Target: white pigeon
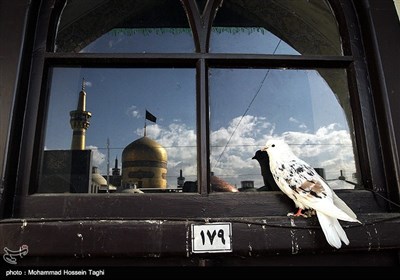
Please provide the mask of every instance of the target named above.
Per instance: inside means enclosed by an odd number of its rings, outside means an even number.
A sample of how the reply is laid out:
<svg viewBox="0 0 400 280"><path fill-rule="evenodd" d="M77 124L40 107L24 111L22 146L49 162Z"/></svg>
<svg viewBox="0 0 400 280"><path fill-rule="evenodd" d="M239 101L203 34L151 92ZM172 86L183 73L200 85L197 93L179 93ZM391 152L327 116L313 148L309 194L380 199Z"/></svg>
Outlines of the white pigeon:
<svg viewBox="0 0 400 280"><path fill-rule="evenodd" d="M338 220L361 223L357 218L356 214L347 206L345 202L338 197L323 178L308 164L294 155L288 144L279 139L272 139L267 141L266 145L261 149L268 152L271 172L277 184L281 191L294 201L295 205L299 211L293 216L300 216L302 210L310 209L315 211L324 234L328 243L332 246L338 249L342 247L342 240L347 246L349 242L346 234Z"/></svg>

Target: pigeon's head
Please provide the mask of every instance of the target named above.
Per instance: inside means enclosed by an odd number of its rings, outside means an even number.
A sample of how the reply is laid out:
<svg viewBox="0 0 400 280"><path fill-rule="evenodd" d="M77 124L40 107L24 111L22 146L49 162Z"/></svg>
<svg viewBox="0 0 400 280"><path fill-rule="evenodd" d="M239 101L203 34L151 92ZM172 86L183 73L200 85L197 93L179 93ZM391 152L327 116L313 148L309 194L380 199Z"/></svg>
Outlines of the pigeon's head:
<svg viewBox="0 0 400 280"><path fill-rule="evenodd" d="M261 150L262 151L266 151L268 154L270 158L285 157L291 157L293 154L289 146L284 140L280 139L269 139L266 144Z"/></svg>
<svg viewBox="0 0 400 280"><path fill-rule="evenodd" d="M268 155L266 151L258 150L257 150L255 154L252 158L253 159L255 159L259 161L260 160L268 160Z"/></svg>

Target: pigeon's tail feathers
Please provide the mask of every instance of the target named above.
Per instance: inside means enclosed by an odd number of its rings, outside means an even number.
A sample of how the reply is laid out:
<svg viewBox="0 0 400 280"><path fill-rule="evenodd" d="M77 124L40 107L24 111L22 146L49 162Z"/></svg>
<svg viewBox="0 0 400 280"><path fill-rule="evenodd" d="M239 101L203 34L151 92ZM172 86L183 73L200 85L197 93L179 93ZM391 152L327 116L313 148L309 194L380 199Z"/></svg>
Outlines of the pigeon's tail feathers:
<svg viewBox="0 0 400 280"><path fill-rule="evenodd" d="M343 210L338 207L333 203L326 203L319 201L315 203L309 204L311 208L312 208L319 212L323 213L328 216L330 216L337 219L350 222L356 222L361 223L358 219L354 217L356 215L353 213L350 215ZM343 204L345 203L342 200Z"/></svg>
<svg viewBox="0 0 400 280"><path fill-rule="evenodd" d="M344 230L340 224L338 220L333 218L333 223L336 231L340 239L347 245L350 243L348 238Z"/></svg>
<svg viewBox="0 0 400 280"><path fill-rule="evenodd" d="M352 218L358 221L359 222L357 219L357 216L344 201L340 198L332 191L333 195L333 202L337 207L343 211Z"/></svg>
<svg viewBox="0 0 400 280"><path fill-rule="evenodd" d="M322 229L326 239L329 244L333 247L340 249L342 245L342 240L347 246L349 243L349 241L345 232L336 218L328 216L321 212L317 211L317 216Z"/></svg>

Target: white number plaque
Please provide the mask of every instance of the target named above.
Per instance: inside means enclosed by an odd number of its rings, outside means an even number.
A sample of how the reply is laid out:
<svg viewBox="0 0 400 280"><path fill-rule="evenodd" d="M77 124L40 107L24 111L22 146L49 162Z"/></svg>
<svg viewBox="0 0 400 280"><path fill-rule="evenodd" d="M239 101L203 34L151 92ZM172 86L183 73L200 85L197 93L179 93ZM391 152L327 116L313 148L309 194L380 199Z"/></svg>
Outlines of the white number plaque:
<svg viewBox="0 0 400 280"><path fill-rule="evenodd" d="M232 228L231 223L211 223L209 224L204 224L200 225L192 224L191 227L192 249L192 253L213 253L232 252Z"/></svg>

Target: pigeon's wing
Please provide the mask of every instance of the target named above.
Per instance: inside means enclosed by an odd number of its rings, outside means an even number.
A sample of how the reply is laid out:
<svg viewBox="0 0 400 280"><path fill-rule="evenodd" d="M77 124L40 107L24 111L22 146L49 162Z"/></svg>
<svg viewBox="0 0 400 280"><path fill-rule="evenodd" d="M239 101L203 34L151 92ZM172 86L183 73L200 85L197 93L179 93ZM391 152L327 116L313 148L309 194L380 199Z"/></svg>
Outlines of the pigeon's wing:
<svg viewBox="0 0 400 280"><path fill-rule="evenodd" d="M278 162L272 161L274 162L270 162L271 168L271 172L274 179L280 190L296 202L294 197L293 196L294 193L293 190L294 187L292 182L293 180L293 171L286 168L286 164L284 163Z"/></svg>
<svg viewBox="0 0 400 280"><path fill-rule="evenodd" d="M355 215L345 203L337 197L328 185L324 181L322 178L315 170L302 160L292 160L279 168L284 169L280 172L287 177L284 178L292 193L292 197L300 204L308 208L314 209L324 214L338 219L347 221L358 222ZM335 206L335 201L339 201L340 207Z"/></svg>
<svg viewBox="0 0 400 280"><path fill-rule="evenodd" d="M332 191L333 193L333 202L336 206L342 210L351 217L355 219L357 219L357 216L347 204Z"/></svg>
<svg viewBox="0 0 400 280"><path fill-rule="evenodd" d="M301 202L305 200L299 196L306 195L303 193L301 194L298 189L303 183L311 179L311 174L303 173L306 169L307 165L306 163L293 160L284 162L282 161L274 161L270 162L272 174L278 186L281 190L285 194L294 201L296 207L303 209L307 209L311 208L310 203L305 204Z"/></svg>

